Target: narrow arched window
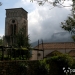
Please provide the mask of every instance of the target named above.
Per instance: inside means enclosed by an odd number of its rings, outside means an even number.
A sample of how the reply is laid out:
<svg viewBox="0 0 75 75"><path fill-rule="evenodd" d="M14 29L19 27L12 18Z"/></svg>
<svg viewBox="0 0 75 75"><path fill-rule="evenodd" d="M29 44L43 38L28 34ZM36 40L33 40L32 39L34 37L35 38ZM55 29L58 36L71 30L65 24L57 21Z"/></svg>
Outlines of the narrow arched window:
<svg viewBox="0 0 75 75"><path fill-rule="evenodd" d="M13 27L14 31L13 29L13 34L16 35L16 24L14 24Z"/></svg>
<svg viewBox="0 0 75 75"><path fill-rule="evenodd" d="M17 25L16 27L17 24L15 20L11 20L10 29L10 35L12 36L16 35L17 29Z"/></svg>

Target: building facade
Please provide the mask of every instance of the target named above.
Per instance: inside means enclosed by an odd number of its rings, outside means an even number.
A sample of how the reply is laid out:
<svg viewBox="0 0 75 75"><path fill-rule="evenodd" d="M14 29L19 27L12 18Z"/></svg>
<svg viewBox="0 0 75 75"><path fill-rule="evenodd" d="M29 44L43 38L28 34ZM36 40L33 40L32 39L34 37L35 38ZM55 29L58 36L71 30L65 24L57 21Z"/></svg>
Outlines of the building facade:
<svg viewBox="0 0 75 75"><path fill-rule="evenodd" d="M4 41L4 45L8 45L6 44L10 45L14 44L16 40L14 39L16 38L14 38L17 33L18 33L21 28L25 28L25 33L24 31L26 37L28 34L28 12L22 8L13 8L11 9L6 9L6 13L5 24L5 32Z"/></svg>
<svg viewBox="0 0 75 75"><path fill-rule="evenodd" d="M46 58L52 55L50 55L50 54L55 51L57 51L61 53L66 54L66 53L73 57L75 60L75 43L73 42L62 42L58 43L50 43L38 44L40 45L33 48L36 49L32 51L32 56L31 60L40 60L44 58Z"/></svg>

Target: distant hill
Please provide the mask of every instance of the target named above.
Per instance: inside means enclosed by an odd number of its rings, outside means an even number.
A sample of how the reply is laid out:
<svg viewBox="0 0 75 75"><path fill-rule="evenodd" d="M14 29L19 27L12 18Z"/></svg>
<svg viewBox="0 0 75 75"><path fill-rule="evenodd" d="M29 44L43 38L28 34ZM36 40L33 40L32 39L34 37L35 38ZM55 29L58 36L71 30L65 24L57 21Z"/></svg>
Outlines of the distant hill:
<svg viewBox="0 0 75 75"><path fill-rule="evenodd" d="M67 32L58 32L60 33L55 33L51 36L52 37L48 39L44 39L43 42L45 43L58 42L73 42L73 39L71 37L72 35ZM36 41L30 44L32 45L30 46L34 47L38 45L38 42L38 41ZM41 43L41 41L39 41L39 43Z"/></svg>

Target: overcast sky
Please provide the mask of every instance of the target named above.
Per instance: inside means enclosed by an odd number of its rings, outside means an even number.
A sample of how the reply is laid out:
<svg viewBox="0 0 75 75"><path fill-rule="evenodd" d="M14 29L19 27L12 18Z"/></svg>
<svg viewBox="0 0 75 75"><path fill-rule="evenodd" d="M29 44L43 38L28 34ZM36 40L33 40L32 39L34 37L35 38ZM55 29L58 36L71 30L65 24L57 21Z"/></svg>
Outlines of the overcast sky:
<svg viewBox="0 0 75 75"><path fill-rule="evenodd" d="M67 19L67 18L71 13L71 7L61 8L55 7L52 9L50 8L54 7L46 3L44 6L40 6L35 2L31 3L29 0L25 1L27 0L0 0L3 4L4 5L0 6L0 36L6 35L5 34L5 15L6 17L5 13L6 13L5 9L13 8L17 8L21 7L25 9L27 12L28 10L28 32L31 42L37 41L39 39L44 39L48 38L46 39L50 38L53 34L60 32L63 32L64 31L61 27L61 22L62 22ZM65 5L68 5L73 3L70 1L69 2L65 2L64 6Z"/></svg>

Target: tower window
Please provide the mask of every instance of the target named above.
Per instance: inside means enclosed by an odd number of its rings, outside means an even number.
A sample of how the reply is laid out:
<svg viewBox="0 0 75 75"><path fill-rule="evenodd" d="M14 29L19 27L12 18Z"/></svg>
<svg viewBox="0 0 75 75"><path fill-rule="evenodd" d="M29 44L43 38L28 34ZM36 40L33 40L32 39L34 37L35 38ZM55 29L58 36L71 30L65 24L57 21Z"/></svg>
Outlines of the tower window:
<svg viewBox="0 0 75 75"><path fill-rule="evenodd" d="M11 23L10 28L11 31L10 32L11 34L9 35L13 35L13 25Z"/></svg>
<svg viewBox="0 0 75 75"><path fill-rule="evenodd" d="M12 20L12 23L15 23L15 20Z"/></svg>
<svg viewBox="0 0 75 75"><path fill-rule="evenodd" d="M10 34L11 36L16 35L16 24L11 24L10 27L10 31L11 29Z"/></svg>
<svg viewBox="0 0 75 75"><path fill-rule="evenodd" d="M16 32L16 24L14 24L13 27L13 33L15 36Z"/></svg>

